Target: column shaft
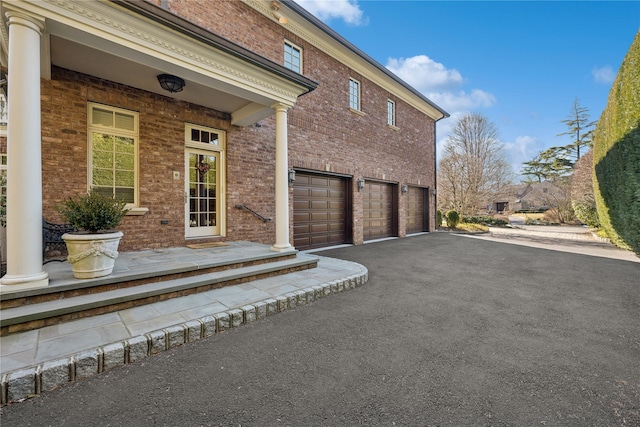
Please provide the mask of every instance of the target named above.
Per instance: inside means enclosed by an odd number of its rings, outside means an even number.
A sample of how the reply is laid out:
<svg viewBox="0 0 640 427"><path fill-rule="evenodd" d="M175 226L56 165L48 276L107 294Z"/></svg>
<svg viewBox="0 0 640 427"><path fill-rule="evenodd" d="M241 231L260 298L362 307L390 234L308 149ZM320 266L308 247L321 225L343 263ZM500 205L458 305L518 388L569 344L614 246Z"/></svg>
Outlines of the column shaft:
<svg viewBox="0 0 640 427"><path fill-rule="evenodd" d="M276 195L275 199L276 203L276 211L275 215L276 223L276 241L271 249L275 251L285 251L293 249L289 241L289 201L288 172L287 109L286 105L278 104L273 107L276 111L276 164L275 177Z"/></svg>
<svg viewBox="0 0 640 427"><path fill-rule="evenodd" d="M18 13L8 12L9 24L7 158L7 274L1 279L2 291L8 290L4 285L19 285L19 289L48 286L48 276L42 265L42 187L41 142L40 79L40 37L44 28L41 22L31 17Z"/></svg>

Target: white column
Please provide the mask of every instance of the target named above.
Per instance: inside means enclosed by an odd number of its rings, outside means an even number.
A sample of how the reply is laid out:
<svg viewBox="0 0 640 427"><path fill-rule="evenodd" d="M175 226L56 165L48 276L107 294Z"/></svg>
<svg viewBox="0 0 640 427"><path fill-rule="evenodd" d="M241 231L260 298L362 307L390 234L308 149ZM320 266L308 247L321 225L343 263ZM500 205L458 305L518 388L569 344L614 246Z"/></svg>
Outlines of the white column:
<svg viewBox="0 0 640 427"><path fill-rule="evenodd" d="M287 114L288 106L281 104L277 104L271 107L276 110L276 154L275 186L276 194L275 198L276 206L275 218L276 222L276 243L270 248L274 251L282 252L294 249L289 242L289 202L288 169Z"/></svg>
<svg viewBox="0 0 640 427"><path fill-rule="evenodd" d="M0 292L48 286L48 274L44 271L42 263L42 193L41 136L40 81L40 41L44 26L42 22L30 16L16 12L7 12L9 29L8 64L8 114L7 137L7 273L0 281Z"/></svg>

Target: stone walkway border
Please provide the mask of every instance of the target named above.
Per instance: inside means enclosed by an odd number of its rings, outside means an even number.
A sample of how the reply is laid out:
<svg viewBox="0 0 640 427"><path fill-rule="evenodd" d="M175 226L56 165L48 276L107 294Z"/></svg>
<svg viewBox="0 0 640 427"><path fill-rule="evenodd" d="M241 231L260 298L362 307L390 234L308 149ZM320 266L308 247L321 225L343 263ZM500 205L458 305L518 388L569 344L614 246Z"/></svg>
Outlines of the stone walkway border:
<svg viewBox="0 0 640 427"><path fill-rule="evenodd" d="M63 359L45 362L39 365L3 374L1 381L1 405L26 399L54 389L67 383L81 380L114 368L139 361L145 358L184 344L213 336L231 328L236 328L284 311L312 303L321 298L361 286L368 281L368 271L365 267L363 272L343 278L252 304L207 316L194 320L103 346L99 348L82 352Z"/></svg>

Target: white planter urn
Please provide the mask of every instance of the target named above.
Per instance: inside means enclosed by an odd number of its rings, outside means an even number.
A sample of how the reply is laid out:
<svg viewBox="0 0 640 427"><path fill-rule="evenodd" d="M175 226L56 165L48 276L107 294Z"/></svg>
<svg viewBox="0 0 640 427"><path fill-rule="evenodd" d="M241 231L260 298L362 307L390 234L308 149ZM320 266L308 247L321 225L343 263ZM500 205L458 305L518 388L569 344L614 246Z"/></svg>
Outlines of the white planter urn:
<svg viewBox="0 0 640 427"><path fill-rule="evenodd" d="M75 278L80 279L87 279L100 277L109 275L112 273L115 261L118 256L118 246L123 233L119 231L99 234L88 234L66 233L62 237L66 244L68 252L67 260L71 265Z"/></svg>

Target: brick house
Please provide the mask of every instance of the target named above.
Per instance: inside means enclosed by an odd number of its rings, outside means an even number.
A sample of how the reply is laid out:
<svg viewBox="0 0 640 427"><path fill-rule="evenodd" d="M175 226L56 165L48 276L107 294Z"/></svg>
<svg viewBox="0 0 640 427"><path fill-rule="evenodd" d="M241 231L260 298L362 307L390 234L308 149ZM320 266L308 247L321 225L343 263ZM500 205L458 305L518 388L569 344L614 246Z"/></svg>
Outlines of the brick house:
<svg viewBox="0 0 640 427"><path fill-rule="evenodd" d="M435 223L435 123L448 114L292 1L250 0L196 2L184 0L115 1L47 0L5 0L0 4L2 19L2 70L8 77L8 127L0 143L8 168L8 271L1 284L28 287L46 286L48 278L42 267L41 220L61 222L53 206L66 198L92 189L125 198L131 210L119 227L125 234L119 249L127 251L182 246L188 243L247 240L272 245L273 250L309 249L343 243L360 244L368 240L433 230Z"/></svg>

